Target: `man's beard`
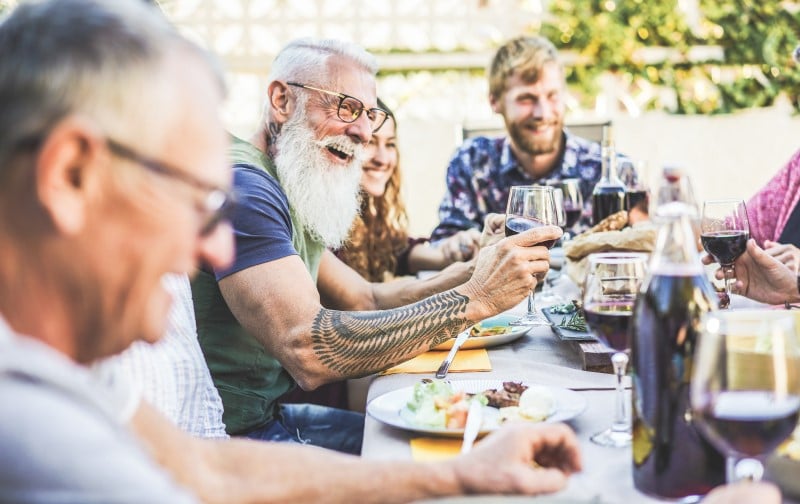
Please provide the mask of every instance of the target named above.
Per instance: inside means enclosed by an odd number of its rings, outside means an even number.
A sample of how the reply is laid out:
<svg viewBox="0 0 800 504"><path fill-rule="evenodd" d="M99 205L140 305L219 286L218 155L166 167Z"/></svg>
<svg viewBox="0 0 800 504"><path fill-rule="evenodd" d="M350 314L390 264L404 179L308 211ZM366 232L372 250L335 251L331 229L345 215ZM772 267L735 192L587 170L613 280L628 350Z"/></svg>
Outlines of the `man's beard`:
<svg viewBox="0 0 800 504"><path fill-rule="evenodd" d="M301 106L294 115L284 124L276 143L277 152L275 161L278 177L296 217L307 232L329 248L339 249L347 239L353 222L360 208L359 193L364 147L355 143L346 135L332 136L318 141L307 124L307 115ZM345 166L329 160L325 151L328 145L352 153L351 161Z"/></svg>
<svg viewBox="0 0 800 504"><path fill-rule="evenodd" d="M563 127L562 121L553 121L548 124L552 127L552 134L547 137L542 137L538 135L535 138L526 127L529 124L507 123L507 128L509 135L516 146L526 153L532 155L538 155L551 153L559 149Z"/></svg>

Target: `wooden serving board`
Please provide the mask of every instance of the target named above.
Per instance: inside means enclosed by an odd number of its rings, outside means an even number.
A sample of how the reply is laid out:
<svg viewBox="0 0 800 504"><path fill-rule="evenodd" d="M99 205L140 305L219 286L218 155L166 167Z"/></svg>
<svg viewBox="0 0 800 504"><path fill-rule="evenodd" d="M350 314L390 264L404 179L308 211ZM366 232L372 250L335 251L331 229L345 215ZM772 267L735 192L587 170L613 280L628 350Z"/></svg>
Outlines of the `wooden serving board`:
<svg viewBox="0 0 800 504"><path fill-rule="evenodd" d="M581 357L583 364L583 369L587 371L613 373L613 368L611 362L611 356L613 352L598 341L594 334L590 331L576 331L558 326L565 316L568 317L571 315L557 314L550 313L549 308L544 308L542 311L545 317L553 324L551 327L553 331L560 339L568 344Z"/></svg>

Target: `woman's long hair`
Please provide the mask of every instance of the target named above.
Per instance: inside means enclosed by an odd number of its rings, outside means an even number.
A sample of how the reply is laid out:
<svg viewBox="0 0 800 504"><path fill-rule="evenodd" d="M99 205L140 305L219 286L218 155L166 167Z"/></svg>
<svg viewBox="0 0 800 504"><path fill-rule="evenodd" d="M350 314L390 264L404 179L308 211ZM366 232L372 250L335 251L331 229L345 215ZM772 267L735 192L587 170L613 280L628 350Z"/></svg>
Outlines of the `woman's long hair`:
<svg viewBox="0 0 800 504"><path fill-rule="evenodd" d="M362 204L361 211L354 221L348 243L337 252L338 257L368 280L374 282L382 282L397 274L398 258L408 247L408 216L401 196L401 175L398 152L398 163L387 184L384 194L380 197L374 197L362 190ZM397 123L394 115L382 101L378 98L378 106L389 112L387 120L392 120L397 130Z"/></svg>

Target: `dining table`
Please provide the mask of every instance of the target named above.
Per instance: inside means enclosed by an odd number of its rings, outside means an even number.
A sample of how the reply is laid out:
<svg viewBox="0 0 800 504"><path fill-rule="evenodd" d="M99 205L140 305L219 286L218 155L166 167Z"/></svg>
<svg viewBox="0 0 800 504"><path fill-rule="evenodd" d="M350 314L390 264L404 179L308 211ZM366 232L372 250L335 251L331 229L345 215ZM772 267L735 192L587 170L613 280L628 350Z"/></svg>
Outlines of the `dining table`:
<svg viewBox="0 0 800 504"><path fill-rule="evenodd" d="M534 326L517 339L502 345L488 349L491 371L450 373L447 378L453 380L479 380L514 381L572 390L585 400L586 406L583 412L565 422L572 428L579 439L583 465L583 471L570 476L567 487L550 498L531 501L536 502L550 501L567 504L655 503L666 501L643 494L634 488L632 472L632 448L601 447L590 440L592 435L607 428L611 424L616 396L616 377L611 374L583 370L584 361L577 351L575 343L561 340L549 326ZM376 460L412 460L411 440L430 435L389 425L367 414L362 449L362 458ZM406 387L410 387L424 378L433 378L433 374L398 373L371 377L367 393L367 412L371 402L390 392ZM573 299L579 296L578 287L563 274L555 284L555 291L565 299ZM523 315L527 307L524 301L507 312L513 315ZM624 379L628 411L630 404L630 381L628 375ZM743 306L750 305L742 298L736 302ZM495 495L491 503L504 498ZM466 497L463 502L473 502Z"/></svg>

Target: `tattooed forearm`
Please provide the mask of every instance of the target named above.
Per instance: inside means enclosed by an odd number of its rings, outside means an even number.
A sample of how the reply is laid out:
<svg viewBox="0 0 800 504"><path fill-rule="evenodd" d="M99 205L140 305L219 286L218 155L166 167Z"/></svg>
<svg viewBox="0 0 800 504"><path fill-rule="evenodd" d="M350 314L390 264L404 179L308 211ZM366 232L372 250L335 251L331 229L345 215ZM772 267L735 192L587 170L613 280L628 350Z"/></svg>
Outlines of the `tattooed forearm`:
<svg viewBox="0 0 800 504"><path fill-rule="evenodd" d="M410 353L419 353L421 347L428 348L455 336L469 322L464 315L470 298L452 291L447 291L411 305L390 310L371 312L345 312L322 309L314 320L311 333L314 351L322 363L343 376L351 377L360 376L385 369L408 358Z"/></svg>

